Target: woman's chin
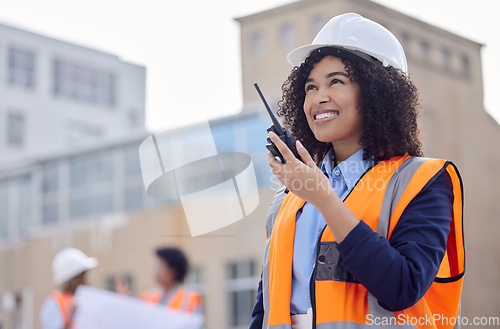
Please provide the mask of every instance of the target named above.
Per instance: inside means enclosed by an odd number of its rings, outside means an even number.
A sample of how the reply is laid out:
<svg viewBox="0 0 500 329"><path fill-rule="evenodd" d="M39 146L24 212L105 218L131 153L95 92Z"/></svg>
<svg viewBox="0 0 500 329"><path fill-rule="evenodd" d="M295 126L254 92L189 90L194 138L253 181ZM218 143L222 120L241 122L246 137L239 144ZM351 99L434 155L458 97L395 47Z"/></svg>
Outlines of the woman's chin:
<svg viewBox="0 0 500 329"><path fill-rule="evenodd" d="M327 136L320 134L316 134L314 135L317 141L318 140L320 142L326 143L330 143L332 139Z"/></svg>

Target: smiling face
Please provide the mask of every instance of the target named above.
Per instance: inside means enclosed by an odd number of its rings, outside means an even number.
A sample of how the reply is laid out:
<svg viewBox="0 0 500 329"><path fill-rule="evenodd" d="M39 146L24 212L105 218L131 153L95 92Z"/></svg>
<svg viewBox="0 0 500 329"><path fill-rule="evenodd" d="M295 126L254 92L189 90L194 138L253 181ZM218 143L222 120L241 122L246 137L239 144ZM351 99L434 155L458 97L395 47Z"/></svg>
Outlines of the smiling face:
<svg viewBox="0 0 500 329"><path fill-rule="evenodd" d="M337 154L337 149L342 149L352 154L361 148L359 142L363 134L362 118L357 107L358 103L359 87L356 83L351 81L346 70L345 65L340 58L331 56L326 56L314 66L309 75L304 87L306 94L303 107L309 126L317 140L324 142L331 142L334 146Z"/></svg>

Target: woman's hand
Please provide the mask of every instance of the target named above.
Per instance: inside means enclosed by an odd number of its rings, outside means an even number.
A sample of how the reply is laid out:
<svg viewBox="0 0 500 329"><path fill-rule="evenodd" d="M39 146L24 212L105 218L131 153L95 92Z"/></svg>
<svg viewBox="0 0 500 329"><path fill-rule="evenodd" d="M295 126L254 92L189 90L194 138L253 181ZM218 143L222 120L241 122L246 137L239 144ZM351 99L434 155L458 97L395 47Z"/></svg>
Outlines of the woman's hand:
<svg viewBox="0 0 500 329"><path fill-rule="evenodd" d="M268 152L268 160L273 172L280 181L292 192L302 199L314 205L319 209L330 198L337 196L331 185L330 181L318 167L304 146L298 140L296 143L296 148L303 162L296 158L287 146L272 130L269 134L270 139L276 146L286 161L286 165L274 158L272 154Z"/></svg>

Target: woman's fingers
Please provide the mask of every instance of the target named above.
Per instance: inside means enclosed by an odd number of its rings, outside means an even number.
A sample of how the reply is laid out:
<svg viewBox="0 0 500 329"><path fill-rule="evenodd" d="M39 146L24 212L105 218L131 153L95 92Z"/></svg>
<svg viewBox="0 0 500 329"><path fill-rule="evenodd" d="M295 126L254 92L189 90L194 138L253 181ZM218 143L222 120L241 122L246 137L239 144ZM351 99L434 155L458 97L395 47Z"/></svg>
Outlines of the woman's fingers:
<svg viewBox="0 0 500 329"><path fill-rule="evenodd" d="M300 141L297 141L296 144L296 148L299 155L304 163L310 167L314 167L317 165L316 164L305 147L304 147Z"/></svg>

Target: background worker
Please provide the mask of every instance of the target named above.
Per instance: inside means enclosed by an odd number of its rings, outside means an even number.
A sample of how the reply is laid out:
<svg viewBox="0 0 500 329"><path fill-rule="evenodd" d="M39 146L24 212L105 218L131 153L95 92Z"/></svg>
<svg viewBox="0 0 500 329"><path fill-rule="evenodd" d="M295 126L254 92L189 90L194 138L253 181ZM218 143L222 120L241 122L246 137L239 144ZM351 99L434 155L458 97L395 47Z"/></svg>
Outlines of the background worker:
<svg viewBox="0 0 500 329"><path fill-rule="evenodd" d="M156 250L156 255L158 259L155 275L155 279L158 284L160 289L154 289L143 292L140 297L141 299L152 303L171 308L193 313L202 313L203 309L202 298L198 292L186 288L182 286L189 269L188 259L180 249L169 247L167 248L161 248Z"/></svg>
<svg viewBox="0 0 500 329"><path fill-rule="evenodd" d="M73 317L75 313L75 303L73 296L78 286L86 283L86 274L88 270L96 267L98 263L97 259L91 257L87 257L81 250L74 248L66 248L57 253L54 258L52 263L53 283L61 287L59 291L54 291L47 297L42 305L40 313L41 323L43 329L66 329L73 328Z"/></svg>

